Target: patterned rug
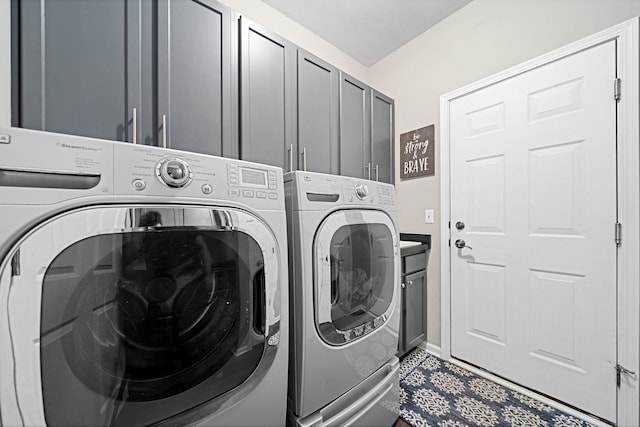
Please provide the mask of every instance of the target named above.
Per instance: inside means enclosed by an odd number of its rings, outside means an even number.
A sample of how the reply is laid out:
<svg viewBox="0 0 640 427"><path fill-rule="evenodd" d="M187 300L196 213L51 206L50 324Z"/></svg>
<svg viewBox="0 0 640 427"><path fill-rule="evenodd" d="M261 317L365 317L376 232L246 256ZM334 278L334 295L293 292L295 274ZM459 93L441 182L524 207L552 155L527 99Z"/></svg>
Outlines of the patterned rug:
<svg viewBox="0 0 640 427"><path fill-rule="evenodd" d="M515 391L506 388L429 354L421 348L417 348L402 359L400 370L400 418L412 426L454 427L473 426L491 427L495 426L532 427L544 426L553 427L589 427L593 425Z"/></svg>

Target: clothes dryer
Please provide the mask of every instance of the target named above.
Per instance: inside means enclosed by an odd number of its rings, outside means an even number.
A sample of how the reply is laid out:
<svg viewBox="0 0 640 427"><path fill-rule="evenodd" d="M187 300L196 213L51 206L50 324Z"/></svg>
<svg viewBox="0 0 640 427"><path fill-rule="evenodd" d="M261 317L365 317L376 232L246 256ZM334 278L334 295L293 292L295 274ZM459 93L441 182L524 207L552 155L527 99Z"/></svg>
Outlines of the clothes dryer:
<svg viewBox="0 0 640 427"><path fill-rule="evenodd" d="M279 168L171 150L13 128L0 128L0 357L0 426L140 426L144 425L281 426L285 423L288 344L288 335L287 248L282 172Z"/></svg>
<svg viewBox="0 0 640 427"><path fill-rule="evenodd" d="M297 171L285 174L285 188L289 241L289 259L291 335L290 369L288 397L288 423L292 426L390 426L397 419L399 384L399 362L396 357L399 326L399 241L393 185L347 177Z"/></svg>

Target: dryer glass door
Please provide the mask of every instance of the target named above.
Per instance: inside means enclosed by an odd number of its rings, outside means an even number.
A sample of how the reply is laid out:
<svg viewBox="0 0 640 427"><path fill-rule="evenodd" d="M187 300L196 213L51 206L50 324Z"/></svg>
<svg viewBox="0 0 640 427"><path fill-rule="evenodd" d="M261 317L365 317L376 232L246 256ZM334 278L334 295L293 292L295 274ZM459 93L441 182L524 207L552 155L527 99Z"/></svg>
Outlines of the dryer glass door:
<svg viewBox="0 0 640 427"><path fill-rule="evenodd" d="M12 342L19 377L26 374L30 364L40 368L44 422L49 426L94 425L128 426L147 425L169 419L237 388L258 369L277 329L278 308L269 305L277 291L276 244L269 229L254 216L232 209L157 207L91 209L64 215L41 228L20 245L22 272L40 292L39 327L12 325L15 330L36 335L32 342L39 342L39 359L32 357L31 348ZM15 294L9 310L30 310L28 301ZM32 404L25 397L21 405Z"/></svg>
<svg viewBox="0 0 640 427"><path fill-rule="evenodd" d="M398 273L398 242L394 225L387 215L379 211L344 210L333 213L321 225L316 236L315 249L316 293L316 318L318 331L326 342L333 345L341 345L364 336L385 324L394 308L394 299Z"/></svg>

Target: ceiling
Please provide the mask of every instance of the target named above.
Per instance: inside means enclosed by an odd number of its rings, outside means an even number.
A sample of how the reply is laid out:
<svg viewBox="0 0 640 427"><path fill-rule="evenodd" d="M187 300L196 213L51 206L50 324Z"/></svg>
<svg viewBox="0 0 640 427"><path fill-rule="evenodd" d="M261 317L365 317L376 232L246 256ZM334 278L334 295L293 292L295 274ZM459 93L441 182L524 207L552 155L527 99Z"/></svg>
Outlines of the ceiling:
<svg viewBox="0 0 640 427"><path fill-rule="evenodd" d="M471 1L472 0L262 0L267 4L278 10L304 27L320 36L364 65L369 67Z"/></svg>

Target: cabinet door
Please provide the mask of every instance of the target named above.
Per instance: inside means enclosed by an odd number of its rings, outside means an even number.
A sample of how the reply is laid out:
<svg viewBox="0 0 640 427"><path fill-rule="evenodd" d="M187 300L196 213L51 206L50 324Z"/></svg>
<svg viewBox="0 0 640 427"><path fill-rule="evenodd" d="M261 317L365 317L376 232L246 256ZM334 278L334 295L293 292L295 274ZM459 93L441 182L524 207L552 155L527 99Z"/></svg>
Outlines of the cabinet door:
<svg viewBox="0 0 640 427"><path fill-rule="evenodd" d="M242 16L240 22L240 155L241 159L263 163L281 167L286 170L295 170L293 162L297 155L297 148L295 142L295 73L296 47L285 40L260 28Z"/></svg>
<svg viewBox="0 0 640 427"><path fill-rule="evenodd" d="M401 351L405 352L415 347L424 340L425 322L426 315L425 310L426 305L425 301L426 287L426 270L422 270L418 272L404 276L403 281L404 286L402 294L402 344Z"/></svg>
<svg viewBox="0 0 640 427"><path fill-rule="evenodd" d="M394 101L390 98L374 90L372 93L372 102L371 106L372 116L371 138L372 150L372 179L388 183L393 183L394 177Z"/></svg>
<svg viewBox="0 0 640 427"><path fill-rule="evenodd" d="M341 72L340 77L340 164L340 174L353 177L371 179L371 162L370 125L371 111L369 107L371 90L368 86L346 74Z"/></svg>
<svg viewBox="0 0 640 427"><path fill-rule="evenodd" d="M298 48L298 95L297 99L298 115L298 146L300 162L297 169L305 169L309 171L339 174L338 154L338 69Z"/></svg>
<svg viewBox="0 0 640 427"><path fill-rule="evenodd" d="M231 131L231 87L230 76L233 71L231 60L231 12L227 7L213 0L160 0L158 4L158 99L154 140L161 146L165 144L171 148L215 155L220 155L235 152Z"/></svg>
<svg viewBox="0 0 640 427"><path fill-rule="evenodd" d="M129 140L130 112L127 106L127 90L135 91L136 82L128 80L129 67L137 67L138 30L126 27L137 23L137 13L128 0L88 1L67 0L45 1L22 0L19 4L19 26L14 24L20 39L19 79L14 83L19 85L19 105L14 105L14 125L28 128L122 141Z"/></svg>

